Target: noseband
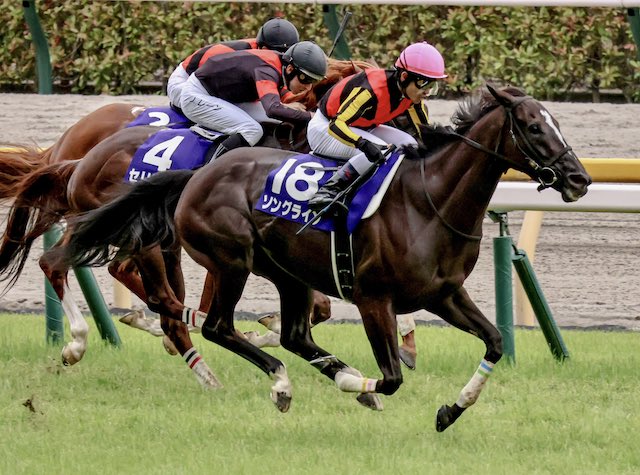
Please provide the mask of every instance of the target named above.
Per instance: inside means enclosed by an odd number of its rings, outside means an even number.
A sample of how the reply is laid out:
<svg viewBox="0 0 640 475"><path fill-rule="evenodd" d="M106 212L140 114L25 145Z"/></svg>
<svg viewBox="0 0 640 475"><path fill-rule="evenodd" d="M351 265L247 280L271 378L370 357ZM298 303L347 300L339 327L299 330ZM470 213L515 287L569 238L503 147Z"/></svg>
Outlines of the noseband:
<svg viewBox="0 0 640 475"><path fill-rule="evenodd" d="M509 134L515 146L525 157L533 172L527 174L540 183L538 191L550 187L558 181L558 176L553 166L565 154L572 150L572 146L566 146L553 156L548 164L544 164L546 158L539 154L527 138L525 133L517 123L513 114L514 109L526 101L533 99L530 95L517 98L510 106L504 106L509 124ZM472 147L508 163L517 169L521 169L520 163L498 152L502 139L502 128L494 151L477 142L461 134L452 131L448 133L459 138ZM453 227L440 213L436 207L426 187L424 167L424 160L420 169L423 188L429 204L442 223L452 232L457 235L471 241L480 241L483 235L473 235L462 232Z"/></svg>
<svg viewBox="0 0 640 475"><path fill-rule="evenodd" d="M528 100L533 99L529 96L524 96L519 98L509 107L505 107L510 124L510 128L509 133L515 146L521 151L526 158L529 165L533 170L535 174L532 178L536 179L540 184L538 191L550 187L557 182L558 176L553 166L559 159L567 153L572 150L572 146L567 145L557 153L549 159L547 164L544 164L546 158L538 153L514 118L513 111L517 106ZM519 137L516 137L514 130L517 132Z"/></svg>

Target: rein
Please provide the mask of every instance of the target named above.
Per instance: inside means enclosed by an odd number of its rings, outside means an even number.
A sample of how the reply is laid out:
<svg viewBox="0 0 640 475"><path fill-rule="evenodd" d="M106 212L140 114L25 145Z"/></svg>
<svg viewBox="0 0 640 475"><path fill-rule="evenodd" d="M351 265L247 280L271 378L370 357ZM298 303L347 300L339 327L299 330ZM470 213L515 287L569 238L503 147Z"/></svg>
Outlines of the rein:
<svg viewBox="0 0 640 475"><path fill-rule="evenodd" d="M551 158L551 162L547 165L542 165L545 158L540 155L535 149L518 124L513 115L513 110L519 105L528 100L534 99L530 96L522 96L510 106L503 106L507 113L507 117L509 121L509 134L514 144L526 158L529 166L533 169L533 173L525 172L533 179L540 183L538 191L550 187L557 182L558 178L557 173L552 167L558 160L568 152L572 150L572 146L567 146L562 149ZM499 135L495 150L492 150L469 138L452 130L450 134L460 139L470 146L501 160L506 162L516 169L521 169L520 163L504 155L497 152L501 139ZM521 144L520 141L524 142L524 148ZM518 135L514 132L514 128Z"/></svg>
<svg viewBox="0 0 640 475"><path fill-rule="evenodd" d="M425 160L421 160L420 173L423 186L423 190L426 196L428 202L434 212L447 229L448 229L453 233L468 240L475 241L479 241L482 239L482 235L472 235L464 233L460 231L455 228L450 224L446 220L440 213L436 207L428 191L426 186L425 171Z"/></svg>
<svg viewBox="0 0 640 475"><path fill-rule="evenodd" d="M535 149L515 120L512 112L518 105L533 98L530 96L519 97L510 107L504 106L509 122L509 133L514 144L526 158L529 165L533 170L535 176L530 173L526 172L532 178L540 183L538 191L552 186L558 179L557 173L552 167L563 155L572 150L571 146L566 146L551 158L551 163L547 165L542 165L544 158ZM449 134L461 139L468 145L493 157L506 162L516 169L521 169L520 163L502 154L498 153L498 149L502 140L502 128L494 151L465 136L450 129ZM482 235L473 235L462 232L453 227L440 213L436 207L426 187L425 170L424 160L422 160L420 170L424 193L431 208L446 228L456 235L472 241L478 241L482 240ZM515 129L528 152L524 149L513 130Z"/></svg>

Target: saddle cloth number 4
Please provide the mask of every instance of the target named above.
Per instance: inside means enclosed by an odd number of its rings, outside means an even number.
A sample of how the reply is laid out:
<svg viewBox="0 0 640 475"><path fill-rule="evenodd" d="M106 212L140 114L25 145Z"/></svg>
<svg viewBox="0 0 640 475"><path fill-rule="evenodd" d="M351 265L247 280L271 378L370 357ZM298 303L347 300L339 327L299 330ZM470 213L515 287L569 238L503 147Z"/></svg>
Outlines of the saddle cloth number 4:
<svg viewBox="0 0 640 475"><path fill-rule="evenodd" d="M175 136L175 137L160 143L152 147L149 151L144 154L143 162L157 167L158 171L165 171L170 169L172 164L171 158L184 139L182 136Z"/></svg>

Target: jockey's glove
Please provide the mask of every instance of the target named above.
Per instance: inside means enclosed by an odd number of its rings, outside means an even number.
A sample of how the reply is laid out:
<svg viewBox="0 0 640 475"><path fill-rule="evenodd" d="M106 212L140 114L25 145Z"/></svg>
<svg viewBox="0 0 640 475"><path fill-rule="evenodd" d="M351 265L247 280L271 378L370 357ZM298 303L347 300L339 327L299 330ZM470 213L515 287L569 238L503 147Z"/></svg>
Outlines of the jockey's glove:
<svg viewBox="0 0 640 475"><path fill-rule="evenodd" d="M356 148L363 152L367 158L370 162L375 163L379 161L384 161L384 157L383 153L388 148L384 145L378 145L360 136L356 144Z"/></svg>

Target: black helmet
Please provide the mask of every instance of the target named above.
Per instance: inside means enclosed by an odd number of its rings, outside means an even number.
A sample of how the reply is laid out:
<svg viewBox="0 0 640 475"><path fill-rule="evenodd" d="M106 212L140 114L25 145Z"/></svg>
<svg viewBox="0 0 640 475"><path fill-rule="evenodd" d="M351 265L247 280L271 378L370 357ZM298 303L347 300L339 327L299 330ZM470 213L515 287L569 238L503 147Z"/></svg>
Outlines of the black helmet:
<svg viewBox="0 0 640 475"><path fill-rule="evenodd" d="M258 32L256 39L258 47L266 47L269 49L284 52L292 45L299 41L299 35L295 26L287 20L280 18L275 18L265 22Z"/></svg>
<svg viewBox="0 0 640 475"><path fill-rule="evenodd" d="M305 74L311 78L317 81L324 79L327 69L327 61L326 56L322 49L315 43L310 41L302 41L292 46L283 54L282 59L284 63L293 65L295 69Z"/></svg>

